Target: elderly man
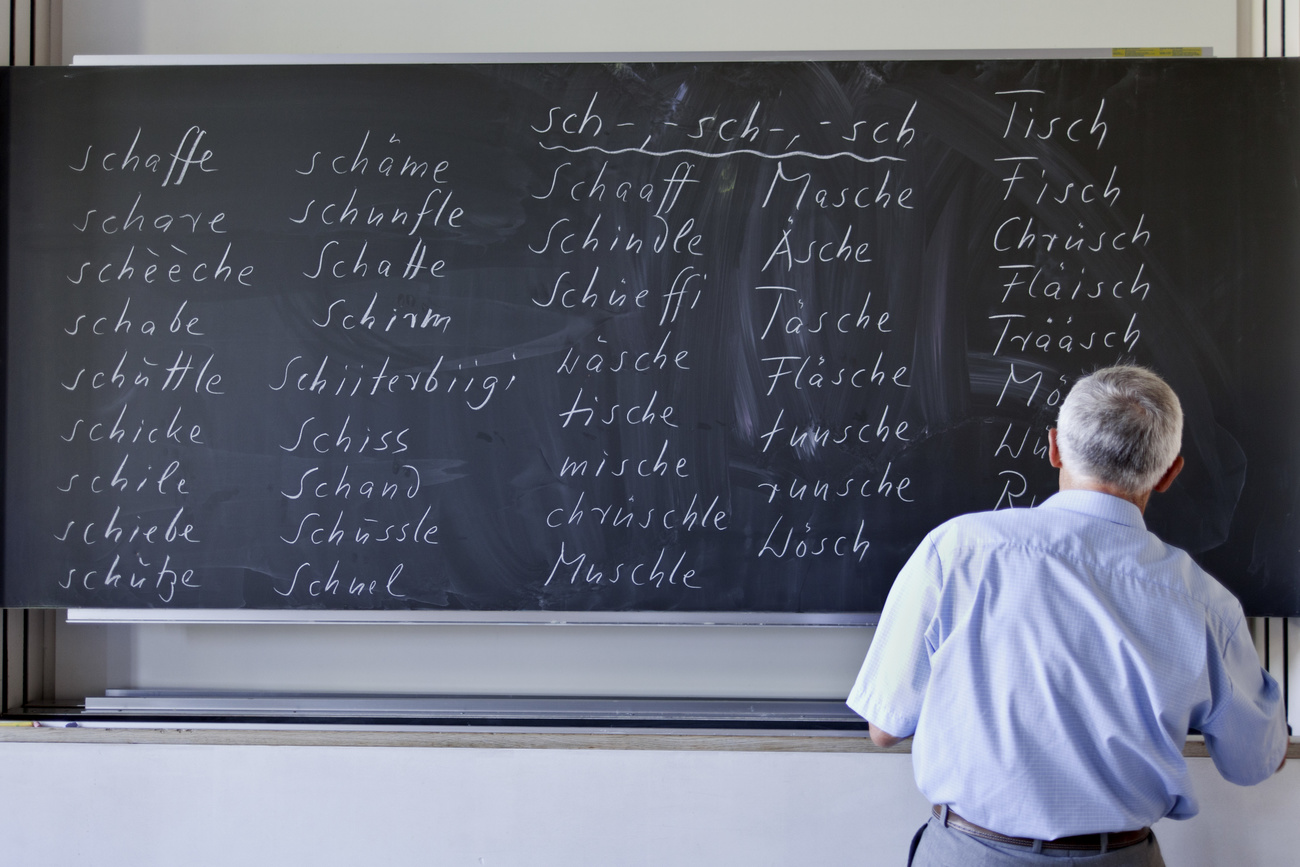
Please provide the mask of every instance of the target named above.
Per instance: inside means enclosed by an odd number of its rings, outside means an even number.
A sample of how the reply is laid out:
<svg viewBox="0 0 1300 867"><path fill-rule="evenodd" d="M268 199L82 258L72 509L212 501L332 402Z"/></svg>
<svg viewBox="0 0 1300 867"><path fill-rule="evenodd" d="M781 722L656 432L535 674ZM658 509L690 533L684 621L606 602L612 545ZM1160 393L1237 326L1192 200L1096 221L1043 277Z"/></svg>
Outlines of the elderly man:
<svg viewBox="0 0 1300 867"><path fill-rule="evenodd" d="M1279 688L1261 668L1238 601L1185 554L1146 531L1142 516L1151 493L1166 491L1181 470L1182 408L1168 384L1143 367L1106 368L1077 381L1061 407L1057 428L1050 432L1049 459L1059 471L1059 492L1037 507L961 516L929 533L898 576L848 704L869 721L872 740L884 747L912 735L916 784L934 806L934 814L913 840L911 865L1052 864L1060 857L1087 858L1088 865L1163 865L1150 824L1163 817L1186 819L1198 812L1182 750L1189 728L1201 731L1220 774L1236 784L1254 784L1270 776L1285 760L1287 737Z"/></svg>

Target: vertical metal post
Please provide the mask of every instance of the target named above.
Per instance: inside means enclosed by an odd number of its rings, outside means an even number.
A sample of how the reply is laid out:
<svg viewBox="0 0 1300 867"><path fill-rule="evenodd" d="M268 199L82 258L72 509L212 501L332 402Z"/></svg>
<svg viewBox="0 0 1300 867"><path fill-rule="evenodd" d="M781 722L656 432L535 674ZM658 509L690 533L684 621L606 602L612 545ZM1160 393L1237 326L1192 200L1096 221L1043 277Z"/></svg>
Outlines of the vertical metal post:
<svg viewBox="0 0 1300 867"><path fill-rule="evenodd" d="M1268 39L1269 35L1268 29L1269 15L1268 0L1263 0L1262 16L1263 48L1263 52L1262 56L1266 58L1269 56L1269 43Z"/></svg>
<svg viewBox="0 0 1300 867"><path fill-rule="evenodd" d="M1271 672L1271 657L1270 634L1270 628L1271 618L1265 616L1263 619L1264 631L1263 646L1264 666L1265 670Z"/></svg>
<svg viewBox="0 0 1300 867"><path fill-rule="evenodd" d="M22 613L22 707L24 711L31 702L31 608L23 608Z"/></svg>
<svg viewBox="0 0 1300 867"><path fill-rule="evenodd" d="M9 705L9 610L0 608L0 715L7 714Z"/></svg>
<svg viewBox="0 0 1300 867"><path fill-rule="evenodd" d="M1283 658L1282 681L1284 706L1288 727L1288 733L1291 729L1289 721L1290 699L1290 677L1289 664L1290 660L1289 643L1289 618L1283 618Z"/></svg>
<svg viewBox="0 0 1300 867"><path fill-rule="evenodd" d="M20 708L26 709L30 702L30 685L29 681L30 663L30 650L31 636L30 621L31 609L22 609L22 654L21 699Z"/></svg>

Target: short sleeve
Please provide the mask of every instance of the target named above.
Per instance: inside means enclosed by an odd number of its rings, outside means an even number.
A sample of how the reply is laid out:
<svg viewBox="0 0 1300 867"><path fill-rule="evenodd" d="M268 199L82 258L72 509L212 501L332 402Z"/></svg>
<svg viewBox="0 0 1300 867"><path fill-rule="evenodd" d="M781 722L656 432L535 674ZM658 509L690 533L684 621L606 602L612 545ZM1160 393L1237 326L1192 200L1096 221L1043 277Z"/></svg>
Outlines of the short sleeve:
<svg viewBox="0 0 1300 867"><path fill-rule="evenodd" d="M1205 736L1207 748L1217 768L1225 779L1239 785L1252 785L1270 777L1282 762L1288 740L1282 696L1278 684L1262 667L1239 609L1235 621L1220 646L1212 648L1210 656L1211 708L1204 721L1192 720Z"/></svg>
<svg viewBox="0 0 1300 867"><path fill-rule="evenodd" d="M888 597L866 657L847 701L851 709L892 736L907 737L915 733L930 676L930 651L927 640L927 633L937 608L942 581L941 562L931 538L927 537L913 554L897 577Z"/></svg>

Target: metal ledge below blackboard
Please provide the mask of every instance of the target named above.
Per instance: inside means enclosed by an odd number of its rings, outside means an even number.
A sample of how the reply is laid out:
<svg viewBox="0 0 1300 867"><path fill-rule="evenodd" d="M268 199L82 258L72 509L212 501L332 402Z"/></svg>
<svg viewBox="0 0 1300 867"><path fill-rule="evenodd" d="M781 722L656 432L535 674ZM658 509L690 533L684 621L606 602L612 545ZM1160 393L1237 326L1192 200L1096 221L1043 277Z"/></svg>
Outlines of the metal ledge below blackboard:
<svg viewBox="0 0 1300 867"><path fill-rule="evenodd" d="M860 735L793 734L787 735L711 732L674 733L658 731L628 732L595 731L577 732L548 732L403 729L312 728L304 726L211 726L169 727L116 724L112 726L70 727L21 726L0 728L0 743L107 745L338 747L372 747L440 749L537 749L811 753L910 754L911 739L889 748L877 748L864 733ZM1189 739L1182 752L1186 758L1203 759L1209 757L1202 738ZM1300 743L1292 740L1286 753L1289 759L1300 759Z"/></svg>
<svg viewBox="0 0 1300 867"><path fill-rule="evenodd" d="M7 719L49 728L171 728L425 732L474 733L627 735L640 734L704 736L864 737L868 725L839 700L618 698L576 697L381 695L187 691L183 690L111 690L101 697L88 697L81 707L30 706Z"/></svg>
<svg viewBox="0 0 1300 867"><path fill-rule="evenodd" d="M82 714L97 721L117 719L195 719L234 723L251 720L263 722L423 726L456 728L554 730L621 729L763 731L813 731L862 733L867 725L840 701L777 699L771 700L573 697L376 695L152 690L110 690L102 697L87 697Z"/></svg>
<svg viewBox="0 0 1300 867"><path fill-rule="evenodd" d="M1131 49L1095 47L1063 48L947 49L877 50L819 50L639 52L499 52L334 54L74 55L72 66L274 65L533 63L572 63L765 62L897 60L1098 59L1121 57L1213 57L1213 46L1173 49Z"/></svg>
<svg viewBox="0 0 1300 867"><path fill-rule="evenodd" d="M763 612L633 612L489 611L371 611L349 610L153 609L67 609L67 623L149 624L153 623L235 625L262 624L283 625L560 625L633 626L869 626L878 623L879 613L852 613L848 614Z"/></svg>

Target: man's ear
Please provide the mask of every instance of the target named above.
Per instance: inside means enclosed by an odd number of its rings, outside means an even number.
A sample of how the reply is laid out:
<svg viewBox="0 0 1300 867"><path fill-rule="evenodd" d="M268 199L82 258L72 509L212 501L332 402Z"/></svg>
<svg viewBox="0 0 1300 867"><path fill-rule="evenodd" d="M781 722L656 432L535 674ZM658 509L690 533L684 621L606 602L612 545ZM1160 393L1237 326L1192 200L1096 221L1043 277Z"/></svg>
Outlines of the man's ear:
<svg viewBox="0 0 1300 867"><path fill-rule="evenodd" d="M1179 454L1175 459L1169 468L1153 488L1154 492L1165 492L1172 484L1183 468L1184 464L1184 458Z"/></svg>
<svg viewBox="0 0 1300 867"><path fill-rule="evenodd" d="M1048 452L1049 462L1051 466L1058 469L1062 469L1062 464L1059 449L1057 442L1057 429L1053 427L1048 428L1049 438L1049 448Z"/></svg>

